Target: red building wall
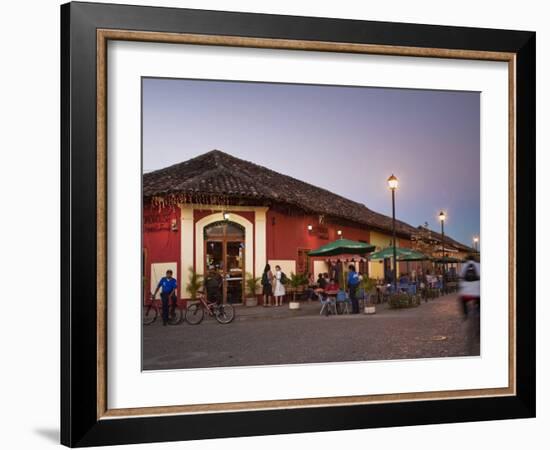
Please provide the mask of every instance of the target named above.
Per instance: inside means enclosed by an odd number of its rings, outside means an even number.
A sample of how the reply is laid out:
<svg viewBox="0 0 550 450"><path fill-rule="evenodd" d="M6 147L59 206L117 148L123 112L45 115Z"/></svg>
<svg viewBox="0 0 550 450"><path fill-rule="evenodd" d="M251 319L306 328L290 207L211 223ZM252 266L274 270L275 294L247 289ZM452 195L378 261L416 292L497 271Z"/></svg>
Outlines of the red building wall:
<svg viewBox="0 0 550 450"><path fill-rule="evenodd" d="M370 242L370 230L360 228L328 223L319 228L318 216L297 216L287 215L278 211L268 210L266 218L266 255L268 260L294 260L298 262L298 250L313 250L338 238L337 230L342 230L342 237L353 240ZM179 281L188 275L182 266L181 255L181 213L178 207L160 209L156 208L144 207L143 240L144 256L145 294L149 293L151 276L151 264L177 261L178 273L174 275ZM230 215L238 215L247 219L255 226L255 211L230 211ZM215 212L221 212L209 210L194 210L194 223ZM405 247L411 247L410 241L401 238L399 245ZM314 231L308 231L308 225L313 225ZM199 235L196 239L203 239ZM195 264L194 257L191 264ZM177 226L174 230L173 223ZM307 269L312 270L312 265ZM188 263L184 262L187 268ZM195 254L196 246L193 252Z"/></svg>
<svg viewBox="0 0 550 450"><path fill-rule="evenodd" d="M144 282L144 293L147 297L150 289L151 271L151 264L158 263L177 262L178 273L173 275L180 281L182 275L181 268L180 209L176 207L159 209L159 208L144 207L143 214L143 267L145 279ZM176 230L171 229L174 220L177 227Z"/></svg>
<svg viewBox="0 0 550 450"><path fill-rule="evenodd" d="M412 241L407 239L402 238L398 238L397 240L398 244L399 247L408 248L412 248Z"/></svg>
<svg viewBox="0 0 550 450"><path fill-rule="evenodd" d="M368 230L334 224L326 224L327 232L329 233L325 234L326 239L321 238L317 232L307 230L310 223L315 229L318 225L318 216L289 216L279 212L273 211L268 211L266 223L267 259L270 260L276 259L287 260L297 260L298 256L298 249L304 249L313 250L338 238L337 230L341 230L344 238L353 240L369 242L370 234Z"/></svg>

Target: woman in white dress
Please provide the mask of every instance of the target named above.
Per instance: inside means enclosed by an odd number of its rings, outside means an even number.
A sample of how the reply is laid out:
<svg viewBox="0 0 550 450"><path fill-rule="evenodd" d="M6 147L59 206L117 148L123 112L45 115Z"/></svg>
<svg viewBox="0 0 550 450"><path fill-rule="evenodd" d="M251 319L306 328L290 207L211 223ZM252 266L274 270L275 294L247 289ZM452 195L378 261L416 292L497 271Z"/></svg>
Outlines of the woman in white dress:
<svg viewBox="0 0 550 450"><path fill-rule="evenodd" d="M274 277L275 285L273 294L275 298L275 306L282 306L283 300L285 293L285 289L284 285L281 281L282 275L281 267L277 265L275 268L276 270Z"/></svg>

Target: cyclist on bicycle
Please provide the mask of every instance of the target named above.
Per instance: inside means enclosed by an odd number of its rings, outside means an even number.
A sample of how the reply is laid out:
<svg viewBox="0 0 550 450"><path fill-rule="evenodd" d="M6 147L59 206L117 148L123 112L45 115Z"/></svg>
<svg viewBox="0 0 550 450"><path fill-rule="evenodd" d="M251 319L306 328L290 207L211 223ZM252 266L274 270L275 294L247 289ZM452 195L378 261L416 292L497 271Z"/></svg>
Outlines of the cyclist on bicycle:
<svg viewBox="0 0 550 450"><path fill-rule="evenodd" d="M476 349L478 349L480 337L480 265L475 255L468 255L467 260L462 269L460 276L460 289L459 298L464 314L464 318L468 320L467 341L468 351L472 354L476 353Z"/></svg>
<svg viewBox="0 0 550 450"><path fill-rule="evenodd" d="M162 313L163 325L166 326L168 322L169 316L169 302L171 297L173 309L177 304L177 280L172 276L173 274L172 270L166 270L166 276L161 278L152 296L154 299L159 290L162 289L161 293L162 307Z"/></svg>

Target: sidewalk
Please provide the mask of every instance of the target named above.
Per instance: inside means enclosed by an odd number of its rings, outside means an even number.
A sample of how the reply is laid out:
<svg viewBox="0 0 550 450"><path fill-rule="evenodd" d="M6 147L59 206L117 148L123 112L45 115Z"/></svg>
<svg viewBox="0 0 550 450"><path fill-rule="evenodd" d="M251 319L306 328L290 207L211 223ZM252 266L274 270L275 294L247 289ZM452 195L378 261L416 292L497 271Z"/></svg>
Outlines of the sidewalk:
<svg viewBox="0 0 550 450"><path fill-rule="evenodd" d="M235 305L236 316L235 320L273 319L281 319L304 316L318 315L321 308L319 301L304 301L300 303L300 310L290 310L287 302L281 306L275 307L274 306L268 307L261 306L249 307L242 305Z"/></svg>
<svg viewBox="0 0 550 450"><path fill-rule="evenodd" d="M242 305L234 305L236 314L235 320L238 321L256 320L283 319L300 317L325 317L324 314L320 316L321 304L317 301L301 301L299 310L290 310L287 302L278 307L265 307L260 305L253 307L249 307ZM387 303L376 304L376 313L368 315L364 314L360 303L360 313L356 315L344 314L335 316L332 314L328 317L377 317L390 315L401 316L409 316L423 314L423 307L432 303L436 303L449 301L454 302L457 296L456 292L430 300L426 304L423 300L418 307L413 308L395 309L391 309ZM349 310L351 313L351 305L348 305Z"/></svg>

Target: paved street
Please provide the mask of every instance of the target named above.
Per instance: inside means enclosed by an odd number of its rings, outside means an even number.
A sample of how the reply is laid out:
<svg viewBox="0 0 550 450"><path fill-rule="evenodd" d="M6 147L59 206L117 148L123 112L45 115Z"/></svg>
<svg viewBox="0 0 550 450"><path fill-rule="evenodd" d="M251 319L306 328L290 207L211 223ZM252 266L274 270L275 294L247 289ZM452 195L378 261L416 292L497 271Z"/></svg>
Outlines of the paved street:
<svg viewBox="0 0 550 450"><path fill-rule="evenodd" d="M378 305L376 315L357 315L319 316L320 305L316 302L302 304L301 311L289 311L287 304L280 308L254 308L236 307L236 319L232 324L220 325L212 318L207 318L199 325L190 325L185 322L180 325L163 327L160 319L152 325L143 327L144 370L301 363L464 356L469 356L466 340L467 323L462 319L456 295L448 295L422 304L416 308L393 310L384 305ZM471 354L479 356L479 341Z"/></svg>

